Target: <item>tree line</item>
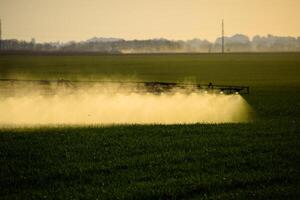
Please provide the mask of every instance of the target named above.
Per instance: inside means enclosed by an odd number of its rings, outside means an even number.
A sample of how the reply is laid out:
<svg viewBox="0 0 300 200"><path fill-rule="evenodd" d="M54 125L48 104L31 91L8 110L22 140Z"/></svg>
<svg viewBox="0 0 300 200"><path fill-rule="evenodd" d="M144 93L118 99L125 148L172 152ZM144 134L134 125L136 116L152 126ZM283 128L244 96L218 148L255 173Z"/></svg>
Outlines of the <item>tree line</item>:
<svg viewBox="0 0 300 200"><path fill-rule="evenodd" d="M16 39L4 40L1 41L1 51L21 51L54 52L89 52L112 53L190 53L200 53L208 52L206 53L220 52L222 47L222 38L217 38L214 43L207 40L196 39L183 41L183 40L152 39L146 40L128 40L113 38L99 38L95 37L85 41L78 42L74 41L64 43L56 42L37 43L33 38L31 41L21 41ZM250 39L247 35L237 34L230 37L225 37L225 51L228 52L296 52L300 51L300 37L285 37L269 35L265 36L256 36Z"/></svg>

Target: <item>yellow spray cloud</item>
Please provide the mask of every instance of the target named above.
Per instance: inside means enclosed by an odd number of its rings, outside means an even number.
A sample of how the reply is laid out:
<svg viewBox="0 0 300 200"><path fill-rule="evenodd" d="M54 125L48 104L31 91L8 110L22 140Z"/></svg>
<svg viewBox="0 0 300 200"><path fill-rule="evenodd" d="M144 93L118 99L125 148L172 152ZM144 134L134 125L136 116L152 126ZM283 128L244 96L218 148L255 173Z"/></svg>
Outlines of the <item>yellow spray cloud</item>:
<svg viewBox="0 0 300 200"><path fill-rule="evenodd" d="M45 125L68 124L81 125L98 124L102 125L113 124L178 124L201 123L233 123L246 122L250 120L250 108L246 101L239 95L206 94L194 92L188 93L180 91L164 94L156 94L143 92L133 92L117 90L113 90L108 86L96 86L89 89L78 89L72 92L58 91L50 95L41 94L40 92L33 92L25 94L6 97L0 99L0 124L5 125Z"/></svg>

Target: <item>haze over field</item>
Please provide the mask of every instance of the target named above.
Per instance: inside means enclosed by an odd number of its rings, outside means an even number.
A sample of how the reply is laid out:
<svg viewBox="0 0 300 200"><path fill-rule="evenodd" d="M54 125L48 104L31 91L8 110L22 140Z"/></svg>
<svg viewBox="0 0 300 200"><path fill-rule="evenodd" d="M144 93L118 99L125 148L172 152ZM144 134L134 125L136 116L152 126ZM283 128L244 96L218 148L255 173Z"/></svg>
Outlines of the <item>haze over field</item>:
<svg viewBox="0 0 300 200"><path fill-rule="evenodd" d="M73 41L62 43L58 42L42 43L37 43L33 38L30 42L14 40L2 40L1 45L2 51L28 51L59 52L91 52L114 53L161 53L168 52L166 53L199 52L209 53L216 52L220 52L222 48L222 37L217 38L215 42L210 42L206 40L197 39L182 41L184 40L171 40L160 38L161 39L138 40L126 40L118 38L112 38L94 37L85 41L77 42ZM256 36L250 39L248 36L240 34L234 34L236 35L224 37L225 47L225 52L296 52L300 51L300 37L282 37L270 35L266 36Z"/></svg>

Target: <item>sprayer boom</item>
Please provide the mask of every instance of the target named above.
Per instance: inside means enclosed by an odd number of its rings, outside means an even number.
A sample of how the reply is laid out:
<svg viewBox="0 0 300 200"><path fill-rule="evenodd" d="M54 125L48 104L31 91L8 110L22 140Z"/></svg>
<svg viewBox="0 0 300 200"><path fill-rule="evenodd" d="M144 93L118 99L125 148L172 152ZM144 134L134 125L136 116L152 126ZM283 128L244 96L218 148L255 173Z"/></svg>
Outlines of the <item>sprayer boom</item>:
<svg viewBox="0 0 300 200"><path fill-rule="evenodd" d="M58 87L76 88L82 86L87 86L97 84L104 84L119 85L117 86L122 87L131 88L129 87L135 88L139 91L155 93L161 93L178 91L195 92L211 93L220 94L249 94L250 90L249 86L239 86L217 85L213 85L212 83L206 84L195 84L163 82L149 82L117 81L107 81L75 80L67 80L63 79L55 80L39 80L17 79L0 79L0 83L9 83L11 86L17 84L24 84L28 83L35 84L42 86L46 86L55 85Z"/></svg>

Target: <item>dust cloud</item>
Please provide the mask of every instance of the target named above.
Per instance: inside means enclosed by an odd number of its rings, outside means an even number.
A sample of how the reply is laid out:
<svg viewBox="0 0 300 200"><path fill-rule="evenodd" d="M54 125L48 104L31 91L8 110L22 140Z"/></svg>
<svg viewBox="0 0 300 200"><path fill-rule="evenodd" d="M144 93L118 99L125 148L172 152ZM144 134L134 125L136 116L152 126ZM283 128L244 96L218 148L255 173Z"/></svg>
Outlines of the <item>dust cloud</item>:
<svg viewBox="0 0 300 200"><path fill-rule="evenodd" d="M37 89L32 89L28 92L13 95L0 98L0 125L15 125L19 126L28 125L99 125L122 124L181 124L204 123L233 123L248 122L250 119L250 107L244 99L239 95L208 94L199 92L189 92L175 91L171 93L164 93L158 94L143 92L137 92L133 90L112 90L107 86L97 86L89 89L84 88L73 91L57 90L54 92L46 94Z"/></svg>

